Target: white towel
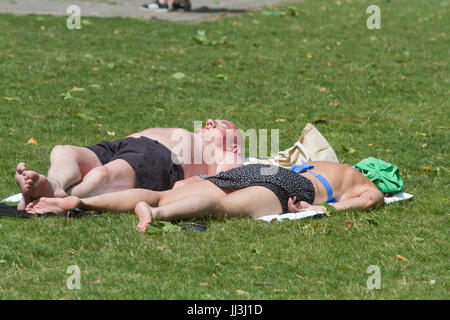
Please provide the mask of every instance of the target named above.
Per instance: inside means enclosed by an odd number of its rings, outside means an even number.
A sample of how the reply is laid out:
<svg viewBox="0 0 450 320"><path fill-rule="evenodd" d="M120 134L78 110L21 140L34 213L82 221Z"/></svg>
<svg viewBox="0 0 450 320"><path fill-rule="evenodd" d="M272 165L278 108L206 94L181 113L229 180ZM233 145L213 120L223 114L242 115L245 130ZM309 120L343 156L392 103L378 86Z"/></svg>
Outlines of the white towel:
<svg viewBox="0 0 450 320"><path fill-rule="evenodd" d="M304 211L296 213L289 213L278 215L269 215L258 218L255 220L262 220L268 222L270 222L274 220L281 221L285 219L290 220L296 220L315 216L324 215L324 212L311 210L312 211Z"/></svg>
<svg viewBox="0 0 450 320"><path fill-rule="evenodd" d="M390 197L385 197L384 200L385 204L389 204L394 202L406 200L413 198L413 195L408 193L401 192L393 195Z"/></svg>
<svg viewBox="0 0 450 320"><path fill-rule="evenodd" d="M259 220L270 222L274 220L281 221L285 219L290 220L296 220L305 218L310 217L319 216L323 216L325 212L312 210L310 211L304 211L296 213L287 213L279 215L267 215L256 219ZM403 193L398 193L386 198L385 196L384 201L386 205L394 202L407 200L413 198L413 194Z"/></svg>
<svg viewBox="0 0 450 320"><path fill-rule="evenodd" d="M1 201L4 202L12 202L12 203L16 202L20 202L20 201L22 198L22 194L20 193L13 195Z"/></svg>

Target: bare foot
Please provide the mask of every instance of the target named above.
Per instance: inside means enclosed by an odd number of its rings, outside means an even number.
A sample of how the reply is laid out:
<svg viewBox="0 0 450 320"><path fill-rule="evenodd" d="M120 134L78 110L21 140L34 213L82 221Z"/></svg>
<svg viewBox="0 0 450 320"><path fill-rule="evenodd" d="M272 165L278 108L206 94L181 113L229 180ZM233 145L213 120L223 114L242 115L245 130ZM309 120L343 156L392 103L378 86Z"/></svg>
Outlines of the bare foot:
<svg viewBox="0 0 450 320"><path fill-rule="evenodd" d="M38 199L42 197L49 197L51 198L55 197L60 198L68 196L66 193L56 182L49 179L45 176L34 171L30 171L26 170L23 174L25 179L25 187L31 197L35 199Z"/></svg>
<svg viewBox="0 0 450 320"><path fill-rule="evenodd" d="M43 214L48 212L52 212L58 215L63 215L67 213L70 209L78 207L81 201L78 197L74 196L70 196L63 198L47 198L43 197L39 199L29 203L26 207L26 211L30 213L37 214Z"/></svg>
<svg viewBox="0 0 450 320"><path fill-rule="evenodd" d="M140 201L135 207L135 212L139 219L139 223L136 227L136 229L140 232L146 232L148 224L149 225L150 225L152 221L152 217L156 216L157 212L157 209L153 208L146 203L142 201Z"/></svg>
<svg viewBox="0 0 450 320"><path fill-rule="evenodd" d="M18 210L25 210L26 205L32 201L34 200L31 196L28 190L27 190L25 181L24 174L26 171L26 167L25 163L22 162L17 165L16 169L15 180L17 184L21 190L22 194L22 198L19 203L17 207Z"/></svg>

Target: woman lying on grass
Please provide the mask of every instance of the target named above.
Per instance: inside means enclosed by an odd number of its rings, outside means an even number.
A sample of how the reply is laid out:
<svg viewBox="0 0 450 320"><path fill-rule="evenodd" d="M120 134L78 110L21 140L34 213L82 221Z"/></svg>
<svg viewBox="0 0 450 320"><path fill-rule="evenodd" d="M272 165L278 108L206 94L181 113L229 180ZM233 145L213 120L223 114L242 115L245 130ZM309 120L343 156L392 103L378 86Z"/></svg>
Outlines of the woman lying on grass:
<svg viewBox="0 0 450 320"><path fill-rule="evenodd" d="M81 199L74 196L63 198L41 198L30 203L27 207L27 212L41 214L47 212L62 214L75 207L92 210L126 212L134 209L139 218L138 230L143 232L155 217L164 221L204 217L222 218L227 217L250 216L254 218L269 215L308 210L320 210L326 213L349 209L367 209L383 203L383 194L375 184L358 171L347 165L323 161L318 161L300 166L295 165L289 170L281 167L258 164L253 164L235 168L187 185L177 186L167 191L153 191L141 189L133 189Z"/></svg>

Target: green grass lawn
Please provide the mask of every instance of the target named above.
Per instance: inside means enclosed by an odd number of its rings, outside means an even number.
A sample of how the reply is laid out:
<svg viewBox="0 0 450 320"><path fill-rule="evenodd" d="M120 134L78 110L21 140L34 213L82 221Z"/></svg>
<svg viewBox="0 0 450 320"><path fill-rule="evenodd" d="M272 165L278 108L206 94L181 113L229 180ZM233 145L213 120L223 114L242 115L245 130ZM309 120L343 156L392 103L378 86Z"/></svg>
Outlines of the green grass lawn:
<svg viewBox="0 0 450 320"><path fill-rule="evenodd" d="M388 1L308 0L291 6L268 9L199 24L169 24L129 19L82 19L82 30L66 29L66 17L0 15L0 143L2 150L0 161L0 199L18 192L13 177L16 164L25 160L30 169L46 173L49 153L55 144L85 145L118 138L152 126L193 128L193 121L220 118L230 119L244 129L280 129L280 149L288 148L296 141L306 123L321 120L316 125L334 148L341 162L353 164L370 155L398 165L405 182L404 191L414 194L416 199L365 212L346 211L325 219L270 223L245 219L209 221L207 232L169 232L150 235L135 232L137 220L133 214L108 214L80 219L0 219L0 298L9 299L448 299L449 293L449 78L450 2L443 0L430 1L410 0ZM372 3L381 7L381 30L368 30L366 9ZM69 290L66 285L69 265L77 265L81 270L81 290ZM381 289L369 290L366 285L369 265L378 265L381 272ZM193 40L199 30L206 30L207 41ZM186 77L176 80L171 75L182 72ZM38 144L27 143L33 137ZM348 229L346 221L354 222Z"/></svg>

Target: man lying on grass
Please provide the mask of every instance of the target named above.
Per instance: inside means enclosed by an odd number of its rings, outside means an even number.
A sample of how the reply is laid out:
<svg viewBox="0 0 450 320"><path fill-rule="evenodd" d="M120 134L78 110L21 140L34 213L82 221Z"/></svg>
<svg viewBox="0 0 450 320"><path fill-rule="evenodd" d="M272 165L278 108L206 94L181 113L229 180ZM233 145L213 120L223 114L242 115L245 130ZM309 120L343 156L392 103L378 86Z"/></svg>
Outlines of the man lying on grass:
<svg viewBox="0 0 450 320"><path fill-rule="evenodd" d="M71 195L79 197L89 197L101 194L136 188L161 191L171 189L177 181L187 178L191 181L200 180L198 174L214 175L222 171L241 166L243 162L240 133L236 125L226 120L214 120L210 119L199 133L193 133L181 128L152 128L130 135L124 139L83 147L68 145L55 146L50 155L50 166L47 177L38 173L27 169L25 163L21 162L17 165L15 179L23 194L22 199L18 206L19 211L25 209L26 205L32 201L44 197L53 197L62 198Z"/></svg>
<svg viewBox="0 0 450 320"><path fill-rule="evenodd" d="M316 161L300 166L294 164L290 170L281 167L258 164L252 164L232 169L179 188L161 192L138 189L133 189L81 199L74 196L63 198L44 198L31 202L26 208L28 212L39 214L50 212L62 214L75 207L92 210L125 212L134 209L139 218L138 230L143 232L155 217L164 221L205 217L219 218L245 216L256 218L261 216L308 210L320 210L326 213L349 209L366 209L383 204L384 197L377 185L351 166L323 161ZM378 180L373 180L378 184Z"/></svg>

